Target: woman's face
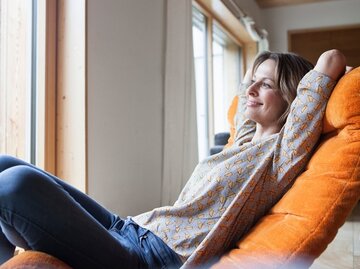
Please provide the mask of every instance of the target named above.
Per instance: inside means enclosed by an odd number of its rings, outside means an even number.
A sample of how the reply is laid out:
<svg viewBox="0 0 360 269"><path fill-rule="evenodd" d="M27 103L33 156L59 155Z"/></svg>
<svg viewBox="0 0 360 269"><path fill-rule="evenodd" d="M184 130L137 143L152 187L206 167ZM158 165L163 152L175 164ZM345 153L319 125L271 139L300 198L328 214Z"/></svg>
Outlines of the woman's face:
<svg viewBox="0 0 360 269"><path fill-rule="evenodd" d="M252 84L246 89L247 101L246 113L249 119L251 119L265 128L276 128L280 130L282 126L280 125L278 121L281 115L285 112L287 105L285 101L282 97L279 90L277 89L276 76L276 64L274 60L269 59L261 63L255 71L253 75Z"/></svg>

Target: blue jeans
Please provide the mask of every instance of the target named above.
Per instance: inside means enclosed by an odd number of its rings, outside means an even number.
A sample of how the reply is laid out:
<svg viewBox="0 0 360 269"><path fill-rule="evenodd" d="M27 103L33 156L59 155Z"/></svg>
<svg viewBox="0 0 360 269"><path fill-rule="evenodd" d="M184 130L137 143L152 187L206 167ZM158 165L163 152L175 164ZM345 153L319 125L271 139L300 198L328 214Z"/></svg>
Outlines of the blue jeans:
<svg viewBox="0 0 360 269"><path fill-rule="evenodd" d="M54 176L16 158L0 155L0 265L13 255L15 245L27 249L42 251L52 255L64 261L74 268L179 268L182 264L177 254L170 249L162 240L149 231L139 226L129 218L122 219L108 211L86 195L60 180Z"/></svg>

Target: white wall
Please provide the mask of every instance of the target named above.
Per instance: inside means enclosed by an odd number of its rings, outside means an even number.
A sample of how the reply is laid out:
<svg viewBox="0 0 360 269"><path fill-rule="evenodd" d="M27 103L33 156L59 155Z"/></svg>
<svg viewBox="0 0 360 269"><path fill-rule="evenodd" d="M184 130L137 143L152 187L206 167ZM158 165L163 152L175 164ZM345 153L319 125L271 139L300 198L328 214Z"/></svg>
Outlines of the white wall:
<svg viewBox="0 0 360 269"><path fill-rule="evenodd" d="M164 14L165 4L164 0L87 0L87 80L88 142L88 194L110 209L123 216L136 214L160 205L161 193L163 112L164 27L165 23Z"/></svg>
<svg viewBox="0 0 360 269"><path fill-rule="evenodd" d="M262 13L263 17L263 26L269 33L270 50L277 51L288 51L287 31L291 30L311 28L328 27L356 24L360 24L360 0L337 0L335 1L331 1L308 4L288 6L275 8L263 9Z"/></svg>
<svg viewBox="0 0 360 269"><path fill-rule="evenodd" d="M159 206L161 201L163 144L163 112L165 16L166 0L87 0L87 112L88 180L88 191L90 195L111 210L123 216L136 214ZM259 9L252 0L236 0L239 4L258 24L269 32L271 50L287 51L287 30L353 24L360 24L360 0L341 0L319 3L267 9Z"/></svg>

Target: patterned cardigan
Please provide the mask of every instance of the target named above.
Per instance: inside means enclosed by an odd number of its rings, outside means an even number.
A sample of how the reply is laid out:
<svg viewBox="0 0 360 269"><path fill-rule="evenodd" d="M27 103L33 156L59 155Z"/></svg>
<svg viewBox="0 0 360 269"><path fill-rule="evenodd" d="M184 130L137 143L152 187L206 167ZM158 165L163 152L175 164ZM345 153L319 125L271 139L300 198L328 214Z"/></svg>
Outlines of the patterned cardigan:
<svg viewBox="0 0 360 269"><path fill-rule="evenodd" d="M322 130L322 120L327 102L335 83L328 77L313 70L304 76L297 89L297 96L291 106L291 110L286 122L280 132L257 141L251 141L255 131L255 123L245 118L244 114L246 98L243 91L239 93L238 108L235 117L235 135L234 144L216 155L210 156L199 163L178 198L174 205L157 208L133 218L139 225L148 229L157 235L175 251L184 262L183 268L192 268L204 266L217 260L223 253L234 245L284 194L291 186L297 176L304 168L317 142Z"/></svg>

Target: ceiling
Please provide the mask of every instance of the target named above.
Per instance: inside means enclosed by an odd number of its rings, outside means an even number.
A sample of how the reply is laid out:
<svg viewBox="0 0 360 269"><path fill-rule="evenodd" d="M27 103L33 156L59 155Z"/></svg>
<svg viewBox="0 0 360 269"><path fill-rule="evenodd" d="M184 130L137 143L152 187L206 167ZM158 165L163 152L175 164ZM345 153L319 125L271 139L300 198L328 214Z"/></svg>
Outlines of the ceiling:
<svg viewBox="0 0 360 269"><path fill-rule="evenodd" d="M302 4L319 2L332 1L330 0L256 0L256 1L260 8L263 8L276 7L289 5Z"/></svg>

